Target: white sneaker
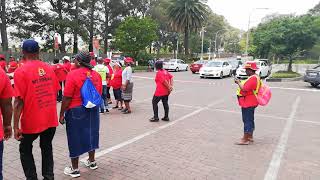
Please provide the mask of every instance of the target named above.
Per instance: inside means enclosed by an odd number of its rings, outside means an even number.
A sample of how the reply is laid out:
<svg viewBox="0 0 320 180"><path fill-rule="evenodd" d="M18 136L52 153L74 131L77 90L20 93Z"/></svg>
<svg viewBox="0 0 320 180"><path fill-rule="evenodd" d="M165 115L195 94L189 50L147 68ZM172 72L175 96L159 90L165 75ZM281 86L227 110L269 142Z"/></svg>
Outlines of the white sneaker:
<svg viewBox="0 0 320 180"><path fill-rule="evenodd" d="M86 167L91 169L92 170L96 170L98 167L96 162L94 161L95 162L90 162L90 160L88 160L84 162L84 164Z"/></svg>
<svg viewBox="0 0 320 180"><path fill-rule="evenodd" d="M64 170L64 174L67 175L72 176L70 177L75 178L80 177L80 173L79 169L73 169L72 166L68 166L70 167L66 167Z"/></svg>

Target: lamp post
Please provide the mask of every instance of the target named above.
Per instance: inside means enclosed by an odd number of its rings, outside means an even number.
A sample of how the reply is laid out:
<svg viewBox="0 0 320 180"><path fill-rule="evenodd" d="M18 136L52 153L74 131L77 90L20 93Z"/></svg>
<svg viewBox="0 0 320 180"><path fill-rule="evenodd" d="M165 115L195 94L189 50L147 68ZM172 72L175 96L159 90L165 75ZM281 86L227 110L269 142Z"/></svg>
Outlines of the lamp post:
<svg viewBox="0 0 320 180"><path fill-rule="evenodd" d="M248 25L247 34L246 41L246 45L245 54L248 55L249 40L250 28L251 21L251 17L255 10L267 10L270 8L253 8L250 13L249 16Z"/></svg>
<svg viewBox="0 0 320 180"><path fill-rule="evenodd" d="M213 58L216 58L217 50L217 39L218 33L226 29L220 29L222 30L218 30L215 35L215 51L214 49L215 57Z"/></svg>
<svg viewBox="0 0 320 180"><path fill-rule="evenodd" d="M202 37L202 41L201 54L201 60L203 60L204 44L204 37L205 27L202 27L201 33Z"/></svg>

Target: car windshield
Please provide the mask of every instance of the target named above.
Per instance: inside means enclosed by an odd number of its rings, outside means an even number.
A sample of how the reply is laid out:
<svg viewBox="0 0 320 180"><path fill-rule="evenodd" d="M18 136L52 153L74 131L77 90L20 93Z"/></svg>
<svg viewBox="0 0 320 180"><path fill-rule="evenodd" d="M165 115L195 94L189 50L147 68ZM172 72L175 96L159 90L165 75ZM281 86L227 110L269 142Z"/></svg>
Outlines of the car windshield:
<svg viewBox="0 0 320 180"><path fill-rule="evenodd" d="M197 61L193 64L205 64L205 61L199 60L200 61Z"/></svg>
<svg viewBox="0 0 320 180"><path fill-rule="evenodd" d="M218 62L212 61L213 62L208 62L206 65L206 67L222 67L223 62L222 64L222 62Z"/></svg>

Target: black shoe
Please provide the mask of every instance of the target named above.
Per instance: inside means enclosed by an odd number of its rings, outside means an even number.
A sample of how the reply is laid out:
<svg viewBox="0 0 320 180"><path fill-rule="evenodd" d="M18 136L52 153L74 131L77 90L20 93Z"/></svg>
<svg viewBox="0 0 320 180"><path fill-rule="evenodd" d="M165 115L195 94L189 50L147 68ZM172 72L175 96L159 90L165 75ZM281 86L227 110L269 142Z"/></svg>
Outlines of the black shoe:
<svg viewBox="0 0 320 180"><path fill-rule="evenodd" d="M107 109L104 111L107 113L111 112Z"/></svg>
<svg viewBox="0 0 320 180"><path fill-rule="evenodd" d="M153 122L158 122L159 120L159 118L153 118L155 117L152 118L148 121Z"/></svg>
<svg viewBox="0 0 320 180"><path fill-rule="evenodd" d="M106 112L104 111L100 111L101 114L104 114Z"/></svg>
<svg viewBox="0 0 320 180"><path fill-rule="evenodd" d="M125 108L120 111L123 113L127 111L129 110Z"/></svg>
<svg viewBox="0 0 320 180"><path fill-rule="evenodd" d="M164 121L169 121L171 120L167 117L165 117L160 120Z"/></svg>
<svg viewBox="0 0 320 180"><path fill-rule="evenodd" d="M127 110L122 113L124 114L131 114L131 111Z"/></svg>
<svg viewBox="0 0 320 180"><path fill-rule="evenodd" d="M111 109L118 109L120 107L116 106Z"/></svg>

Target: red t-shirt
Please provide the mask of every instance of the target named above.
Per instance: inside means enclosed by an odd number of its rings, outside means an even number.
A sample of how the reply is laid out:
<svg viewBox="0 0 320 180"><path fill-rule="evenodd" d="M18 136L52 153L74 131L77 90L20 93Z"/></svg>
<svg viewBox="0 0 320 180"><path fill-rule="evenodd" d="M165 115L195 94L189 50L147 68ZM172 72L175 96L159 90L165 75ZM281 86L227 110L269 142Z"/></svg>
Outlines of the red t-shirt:
<svg viewBox="0 0 320 180"><path fill-rule="evenodd" d="M71 63L68 61L63 64L63 65L65 69L69 72L71 71Z"/></svg>
<svg viewBox="0 0 320 180"><path fill-rule="evenodd" d="M13 73L16 69L17 67L18 69L18 63L15 61L11 61L9 62L8 73Z"/></svg>
<svg viewBox="0 0 320 180"><path fill-rule="evenodd" d="M8 77L4 71L0 69L0 99L5 99L10 98L14 96L14 92L11 85L10 81ZM0 112L0 141L3 140L4 134L3 125L3 121L1 111Z"/></svg>
<svg viewBox="0 0 320 180"><path fill-rule="evenodd" d="M109 73L108 73L111 77L113 73L113 70L110 64L106 65L109 71ZM111 78L107 78L108 83L107 86L110 87L111 87L111 81L109 79Z"/></svg>
<svg viewBox="0 0 320 180"><path fill-rule="evenodd" d="M72 71L67 75L66 84L64 90L64 96L67 97L71 97L72 99L68 109L80 106L82 105L81 90L81 88L83 84L86 79L88 72L90 73L90 77L93 83L97 90L101 95L102 91L102 80L100 75L96 72L92 70L90 70L86 68L79 68Z"/></svg>
<svg viewBox="0 0 320 180"><path fill-rule="evenodd" d="M156 85L156 90L154 95L157 96L165 96L169 95L169 91L168 90L164 85L163 83L167 80L168 81L172 79L173 77L168 71L164 70L159 70L156 75L155 79Z"/></svg>
<svg viewBox="0 0 320 180"><path fill-rule="evenodd" d="M244 85L243 90L242 89L240 93L244 96L238 98L239 100L239 105L244 108L254 107L258 106L258 102L256 97L253 92L257 87L258 79L256 75L253 76L249 77L249 78Z"/></svg>
<svg viewBox="0 0 320 180"><path fill-rule="evenodd" d="M41 133L49 128L58 126L57 109L57 104L56 100L57 96L57 91L61 89L57 78L55 74L50 65L39 60L31 60L26 62L25 62L23 66L19 68L15 71L14 79L15 89L14 87L16 97L20 97L24 103L20 124L22 133L29 134Z"/></svg>
<svg viewBox="0 0 320 180"><path fill-rule="evenodd" d="M122 85L122 69L120 69L115 71L114 71L113 75L113 79L111 80L111 84L114 90L115 89L120 89Z"/></svg>
<svg viewBox="0 0 320 180"><path fill-rule="evenodd" d="M61 82L66 80L66 75L67 77L68 72L64 65L59 64L56 64L52 65L52 67L60 83Z"/></svg>
<svg viewBox="0 0 320 180"><path fill-rule="evenodd" d="M1 62L0 60L0 66L5 72L6 70L6 65L7 65L6 61L2 60Z"/></svg>
<svg viewBox="0 0 320 180"><path fill-rule="evenodd" d="M92 59L90 62L90 63L92 66L96 66L97 65L97 61L96 63L95 59Z"/></svg>
<svg viewBox="0 0 320 180"><path fill-rule="evenodd" d="M71 65L70 71L77 69L76 65L73 63Z"/></svg>

